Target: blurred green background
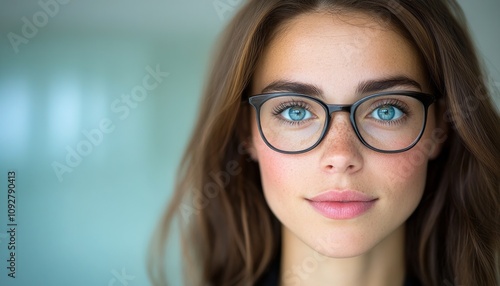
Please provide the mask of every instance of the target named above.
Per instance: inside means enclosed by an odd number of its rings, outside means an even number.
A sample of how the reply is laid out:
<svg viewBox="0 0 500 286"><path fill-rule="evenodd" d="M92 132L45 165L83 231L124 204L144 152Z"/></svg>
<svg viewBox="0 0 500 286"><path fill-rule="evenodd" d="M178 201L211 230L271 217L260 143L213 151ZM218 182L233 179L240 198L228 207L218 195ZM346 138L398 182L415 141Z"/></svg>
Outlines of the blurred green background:
<svg viewBox="0 0 500 286"><path fill-rule="evenodd" d="M0 5L0 277L0 285L149 285L145 265L147 244L172 191L176 169L196 118L198 103L216 37L243 1L239 0L161 0L133 1L129 0L87 1L67 0L13 1L1 0ZM490 76L489 81L491 90L498 91L500 84L499 0L461 0ZM8 249L7 171L16 171L16 279L8 277ZM170 279L175 285L181 285L178 253L168 254Z"/></svg>

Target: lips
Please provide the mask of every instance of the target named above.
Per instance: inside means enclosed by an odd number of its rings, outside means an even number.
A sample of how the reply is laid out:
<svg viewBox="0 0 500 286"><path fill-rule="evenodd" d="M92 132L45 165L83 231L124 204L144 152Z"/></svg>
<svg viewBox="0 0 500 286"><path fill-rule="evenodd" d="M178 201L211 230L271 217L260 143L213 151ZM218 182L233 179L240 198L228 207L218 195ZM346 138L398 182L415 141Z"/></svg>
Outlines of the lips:
<svg viewBox="0 0 500 286"><path fill-rule="evenodd" d="M311 198L307 199L310 205L318 212L325 217L331 219L349 219L357 217L363 214L373 207L378 198L356 191L349 190L339 191L334 190L325 192Z"/></svg>

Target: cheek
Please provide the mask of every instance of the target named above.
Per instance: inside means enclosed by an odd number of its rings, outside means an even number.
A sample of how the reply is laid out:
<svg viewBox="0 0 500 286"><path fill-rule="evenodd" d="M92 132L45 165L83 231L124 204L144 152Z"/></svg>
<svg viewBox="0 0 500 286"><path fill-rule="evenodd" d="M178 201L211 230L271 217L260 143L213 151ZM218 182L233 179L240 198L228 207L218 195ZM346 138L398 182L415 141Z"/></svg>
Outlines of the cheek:
<svg viewBox="0 0 500 286"><path fill-rule="evenodd" d="M386 162L381 166L378 167L383 171L382 175L386 181L395 186L399 185L404 186L418 182L425 182L427 167L428 157L425 153L418 149L414 148L393 158L384 160Z"/></svg>
<svg viewBox="0 0 500 286"><path fill-rule="evenodd" d="M386 159L383 166L379 166L378 173L379 186L388 191L384 193L391 203L395 204L394 206L403 211L409 215L419 203L425 187L427 171L427 157L423 153L416 149L412 149L404 153L400 154L393 158Z"/></svg>
<svg viewBox="0 0 500 286"><path fill-rule="evenodd" d="M311 167L306 158L303 158L303 155L289 155L280 153L273 150L268 147L261 137L256 124L253 124L252 131L252 141L254 156L259 164L262 185L265 197L269 205L274 212L279 211L279 207L283 202L292 198L301 196L303 189L301 183L308 180L305 170Z"/></svg>
<svg viewBox="0 0 500 286"><path fill-rule="evenodd" d="M418 143L411 150L394 155L394 158L390 157L389 161L385 166L387 171L388 179L393 182L399 184L415 183L417 181L424 183L426 178L428 161L436 156L439 151L439 146L446 138L446 133L436 126L432 115L427 122L427 125L424 133Z"/></svg>
<svg viewBox="0 0 500 286"><path fill-rule="evenodd" d="M378 186L382 196L385 198L384 204L388 217L382 221L390 222L392 219L397 224L402 224L413 212L420 202L425 188L427 173L427 168L429 157L429 150L426 145L424 141L420 141L415 147L405 152L391 155L383 154L379 155L379 160L372 160L366 165L367 169L372 170L372 174L376 176L371 178L378 183L373 184ZM390 224L385 225L388 229L392 227Z"/></svg>
<svg viewBox="0 0 500 286"><path fill-rule="evenodd" d="M261 178L264 191L284 187L288 179L287 174L293 171L293 164L287 164L286 155L274 151L268 147L261 137L256 127L254 127L253 134L253 143L255 156L259 164L261 174Z"/></svg>

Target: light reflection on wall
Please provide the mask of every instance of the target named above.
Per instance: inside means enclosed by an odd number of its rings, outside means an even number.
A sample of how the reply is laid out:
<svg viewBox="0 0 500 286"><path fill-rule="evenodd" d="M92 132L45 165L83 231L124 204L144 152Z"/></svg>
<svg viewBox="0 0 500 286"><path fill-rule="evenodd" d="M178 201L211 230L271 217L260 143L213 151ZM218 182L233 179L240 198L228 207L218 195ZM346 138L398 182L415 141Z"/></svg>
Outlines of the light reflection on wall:
<svg viewBox="0 0 500 286"><path fill-rule="evenodd" d="M48 95L49 99L47 108L48 128L49 132L48 133L49 146L56 149L52 151L56 152L60 151L61 147L71 142L75 142L77 139L81 128L82 106L82 98L81 85L79 82L77 77L69 76L60 76L53 78L51 85L48 91Z"/></svg>
<svg viewBox="0 0 500 286"><path fill-rule="evenodd" d="M0 150L8 150L8 152L2 152L2 159L9 159L19 158L27 149L30 131L32 121L31 118L30 90L28 81L21 78L8 78L0 83L0 129L2 132L0 143Z"/></svg>

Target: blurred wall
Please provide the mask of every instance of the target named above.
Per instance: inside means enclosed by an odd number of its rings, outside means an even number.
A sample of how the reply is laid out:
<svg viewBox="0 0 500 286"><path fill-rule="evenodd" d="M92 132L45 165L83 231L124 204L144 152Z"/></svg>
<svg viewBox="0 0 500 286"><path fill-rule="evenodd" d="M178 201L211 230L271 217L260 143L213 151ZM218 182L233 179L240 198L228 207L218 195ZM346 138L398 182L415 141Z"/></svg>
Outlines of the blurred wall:
<svg viewBox="0 0 500 286"><path fill-rule="evenodd" d="M213 46L220 31L243 1L237 0L134 1L130 0L86 1L67 0L9 1L3 0L0 5L0 205L0 285L148 285L145 264L147 243L171 193L176 169L195 120L199 98ZM498 91L500 87L500 40L498 36L500 0L471 1L461 0L491 77L489 86ZM7 199L8 171L15 171L16 199L16 279L8 277L10 232ZM177 254L169 257L173 285L181 285Z"/></svg>

